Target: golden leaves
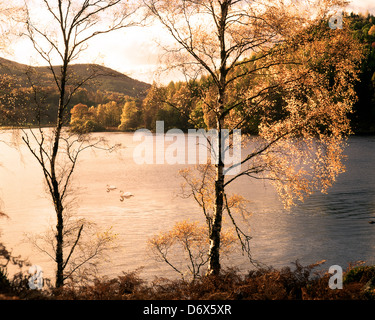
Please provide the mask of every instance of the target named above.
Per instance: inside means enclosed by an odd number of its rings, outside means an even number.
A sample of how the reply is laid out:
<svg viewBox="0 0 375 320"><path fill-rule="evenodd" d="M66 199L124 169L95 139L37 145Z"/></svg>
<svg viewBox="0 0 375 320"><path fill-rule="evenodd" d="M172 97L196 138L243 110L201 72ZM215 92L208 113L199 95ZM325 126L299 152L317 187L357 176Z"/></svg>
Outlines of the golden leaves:
<svg viewBox="0 0 375 320"><path fill-rule="evenodd" d="M189 274L195 278L201 274L202 269L207 263L209 258L208 253L209 244L208 237L209 232L207 226L203 226L197 221L190 222L188 219L175 224L171 230L162 232L152 237L148 241L148 246L159 261L165 262L183 277ZM230 252L233 244L237 240L232 231L227 230L222 232L221 237L221 252L225 254Z"/></svg>
<svg viewBox="0 0 375 320"><path fill-rule="evenodd" d="M98 231L96 234L98 241L108 243L113 243L117 238L118 236L119 235L113 232L113 228L112 226L107 229L103 231Z"/></svg>
<svg viewBox="0 0 375 320"><path fill-rule="evenodd" d="M358 78L358 66L363 55L361 45L352 38L348 30L331 30L327 27L316 26L313 38L307 29L302 33L297 47L285 45L285 50L278 51L261 61L262 70L255 86L249 86L247 96L256 98L248 102L249 112L256 112L259 117L259 140L248 168L260 168L258 172L273 183L287 208L303 199L314 191L326 192L338 175L345 170L342 160L346 137L351 133L348 115L356 99L354 87L354 83Z"/></svg>

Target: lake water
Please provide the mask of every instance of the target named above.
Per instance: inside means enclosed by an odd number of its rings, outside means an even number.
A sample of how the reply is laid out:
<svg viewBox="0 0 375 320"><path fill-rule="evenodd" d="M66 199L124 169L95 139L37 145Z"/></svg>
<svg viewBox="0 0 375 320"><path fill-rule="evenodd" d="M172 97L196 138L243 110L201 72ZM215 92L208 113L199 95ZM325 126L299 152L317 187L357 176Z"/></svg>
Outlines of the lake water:
<svg viewBox="0 0 375 320"><path fill-rule="evenodd" d="M314 194L302 204L289 211L284 210L273 188L266 183L244 179L237 181L231 190L244 196L251 201L252 214L248 221L250 229L252 253L253 258L264 264L276 267L289 266L298 259L304 265L327 259L323 267L327 269L332 265L347 267L348 263L363 260L369 264L375 262L375 226L367 222L375 217L375 137L351 137L345 153L348 157L345 163L347 168L327 194ZM112 254L112 261L104 263L101 273L111 276L120 275L122 271L131 271L143 266L141 276L148 278L155 276L176 276L167 266L152 259L146 247L148 237L172 227L175 222L186 219L203 221L201 213L194 200L178 197L182 180L178 175L178 170L187 166L162 164L137 165L133 159L133 150L140 143L132 141L133 134L121 133L104 133L105 138L112 144L119 143L126 147L114 153L99 151L83 153L75 172L74 181L75 210L77 215L94 221L104 228L112 226L117 238L118 249ZM1 208L11 219L1 219L2 241L17 254L27 257L34 264L40 265L48 277L53 277L53 264L48 256L42 254L25 241L24 234L36 234L44 232L48 226L55 224L53 207L46 193L40 168L28 150L22 144L18 150L0 142L0 190ZM223 263L227 265L236 265L244 269L252 268L249 262L238 253ZM132 192L135 196L120 203L118 192L106 192L106 184L114 185L123 190ZM10 132L1 134L1 140L11 140Z"/></svg>

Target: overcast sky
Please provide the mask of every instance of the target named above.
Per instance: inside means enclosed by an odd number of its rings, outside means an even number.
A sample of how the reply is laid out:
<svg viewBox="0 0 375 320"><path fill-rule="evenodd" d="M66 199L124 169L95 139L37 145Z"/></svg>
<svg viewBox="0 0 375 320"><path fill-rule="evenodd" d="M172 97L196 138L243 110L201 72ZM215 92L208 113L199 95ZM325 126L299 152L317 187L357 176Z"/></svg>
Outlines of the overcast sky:
<svg viewBox="0 0 375 320"><path fill-rule="evenodd" d="M166 75L159 75L155 72L158 66L158 61L161 50L156 43L156 39L166 35L160 28L152 27L146 28L131 28L117 31L110 34L99 36L91 43L89 48L78 62L93 62L101 64L126 74L136 79L150 83L154 81L168 82L171 77ZM12 56L5 56L20 63L31 64L38 64L38 60L31 46L24 41L19 41L14 46L14 50ZM353 0L349 6L349 10L364 12L368 11L375 15L375 0Z"/></svg>

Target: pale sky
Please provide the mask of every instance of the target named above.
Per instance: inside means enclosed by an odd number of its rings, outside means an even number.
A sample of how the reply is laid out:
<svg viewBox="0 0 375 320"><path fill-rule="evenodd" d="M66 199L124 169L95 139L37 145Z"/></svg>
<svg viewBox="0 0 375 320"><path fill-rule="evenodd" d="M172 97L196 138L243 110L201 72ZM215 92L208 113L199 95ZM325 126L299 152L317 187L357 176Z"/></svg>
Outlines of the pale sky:
<svg viewBox="0 0 375 320"><path fill-rule="evenodd" d="M375 15L375 1L373 0L352 0L349 5L349 9L354 10L352 11L357 11L365 13L367 9L371 14Z"/></svg>
<svg viewBox="0 0 375 320"><path fill-rule="evenodd" d="M157 44L155 40L163 38L168 35L159 27L152 27L142 28L138 27L119 30L110 34L99 36L92 41L88 50L75 62L86 63L98 63L123 73L133 78L150 83L154 81L159 81L165 83L169 82L174 76L163 74L160 75L157 71L159 66L159 57L162 51ZM31 45L26 41L22 41L14 42L12 55L3 56L18 62L26 64L41 64ZM367 10L371 13L375 15L375 0L353 0L349 7L350 10L364 12Z"/></svg>

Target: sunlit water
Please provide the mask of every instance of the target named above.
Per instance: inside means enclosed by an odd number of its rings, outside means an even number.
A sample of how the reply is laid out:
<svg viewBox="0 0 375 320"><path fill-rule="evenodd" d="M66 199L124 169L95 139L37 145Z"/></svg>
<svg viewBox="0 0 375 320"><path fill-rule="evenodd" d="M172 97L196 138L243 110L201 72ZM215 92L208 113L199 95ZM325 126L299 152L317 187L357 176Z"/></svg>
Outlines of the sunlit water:
<svg viewBox="0 0 375 320"><path fill-rule="evenodd" d="M345 153L348 157L345 163L347 168L327 195L315 194L290 212L284 210L273 188L265 183L246 179L238 180L232 190L251 200L252 216L247 220L250 228L252 257L264 264L276 267L289 266L298 259L304 265L325 259L324 267L328 269L332 265L340 265L344 268L351 262L362 260L374 264L375 242L375 226L367 222L375 217L375 137L351 137ZM119 133L104 133L105 138L112 144L119 143L126 147L114 153L99 151L82 153L74 178L74 203L73 208L78 216L92 220L104 228L112 227L117 236L118 249L111 255L111 261L103 263L102 274L113 276L142 267L141 276L150 279L154 276L175 276L168 266L154 260L147 249L146 242L149 237L161 231L169 229L178 221L186 219L203 221L201 213L194 200L178 197L182 180L178 175L178 170L187 166L162 164L138 165L133 161L133 150L140 142L133 142L133 134ZM1 220L2 240L16 254L28 257L31 263L41 265L47 276L53 277L54 266L49 257L35 249L25 239L24 234L41 234L50 226L55 224L53 207L46 193L39 165L23 144L17 149L0 143L0 190L1 208L10 218ZM244 270L252 267L240 254L236 254L224 264L240 266ZM118 194L120 189L132 192L135 196L120 203ZM118 191L106 192L106 184L118 186ZM0 139L11 141L10 133L2 133Z"/></svg>

